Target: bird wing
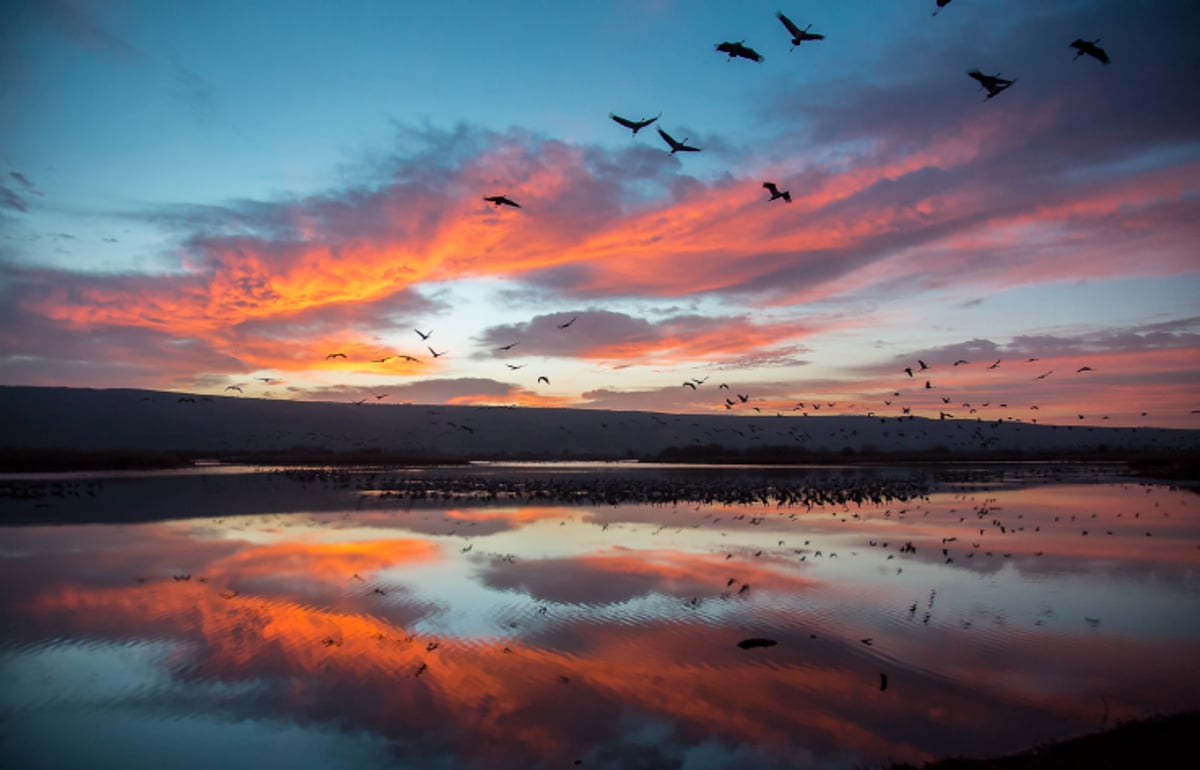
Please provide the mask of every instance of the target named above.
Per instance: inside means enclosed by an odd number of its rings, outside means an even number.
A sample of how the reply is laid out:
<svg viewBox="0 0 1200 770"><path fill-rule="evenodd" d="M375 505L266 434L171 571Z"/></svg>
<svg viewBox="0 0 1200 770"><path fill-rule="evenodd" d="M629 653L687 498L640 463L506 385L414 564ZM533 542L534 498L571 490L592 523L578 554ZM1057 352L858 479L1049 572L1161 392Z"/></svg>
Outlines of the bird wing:
<svg viewBox="0 0 1200 770"><path fill-rule="evenodd" d="M634 129L637 124L633 121L627 119L610 112L609 117L619 124L627 128Z"/></svg>
<svg viewBox="0 0 1200 770"><path fill-rule="evenodd" d="M764 182L763 187L769 191L773 196L779 195L778 189L775 183L771 182Z"/></svg>
<svg viewBox="0 0 1200 770"><path fill-rule="evenodd" d="M777 12L777 17L793 37L797 37L801 35L801 30L786 16L781 12Z"/></svg>
<svg viewBox="0 0 1200 770"><path fill-rule="evenodd" d="M683 147L683 146L661 128L656 129L660 136L673 148Z"/></svg>

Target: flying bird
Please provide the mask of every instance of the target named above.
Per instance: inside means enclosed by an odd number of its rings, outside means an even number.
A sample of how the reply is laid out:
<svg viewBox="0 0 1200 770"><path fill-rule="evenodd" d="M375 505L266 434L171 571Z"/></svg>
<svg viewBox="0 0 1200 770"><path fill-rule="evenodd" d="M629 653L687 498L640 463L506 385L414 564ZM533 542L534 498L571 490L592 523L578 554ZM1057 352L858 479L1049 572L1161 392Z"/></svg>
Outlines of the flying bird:
<svg viewBox="0 0 1200 770"><path fill-rule="evenodd" d="M1089 41L1082 39L1076 39L1069 45L1077 51L1075 59L1077 59L1084 55L1090 56L1106 65L1110 63L1109 57L1102 47L1098 47L1099 39Z"/></svg>
<svg viewBox="0 0 1200 770"><path fill-rule="evenodd" d="M689 387L694 390L698 390L696 384L690 381L685 381L682 385L682 386L687 387Z"/></svg>
<svg viewBox="0 0 1200 770"><path fill-rule="evenodd" d="M571 326L577 319L577 317L573 317L568 321L557 325L557 328L561 329L565 329Z"/></svg>
<svg viewBox="0 0 1200 770"><path fill-rule="evenodd" d="M497 347L496 350L501 351L506 351L510 350L514 347L519 344L519 340L518 342L514 342L507 345Z"/></svg>
<svg viewBox="0 0 1200 770"><path fill-rule="evenodd" d="M671 148L671 155L681 151L688 152L698 152L700 149L686 144L688 137L681 141L677 141L661 128L657 129L659 134L663 139Z"/></svg>
<svg viewBox="0 0 1200 770"><path fill-rule="evenodd" d="M527 364L513 365L515 364L505 364L511 370L518 370L527 366Z"/></svg>
<svg viewBox="0 0 1200 770"><path fill-rule="evenodd" d="M1089 366L1084 366L1077 369L1076 373L1089 372L1095 370Z"/></svg>
<svg viewBox="0 0 1200 770"><path fill-rule="evenodd" d="M918 363L922 371L926 370L929 368L927 364L922 360L918 359Z"/></svg>
<svg viewBox="0 0 1200 770"><path fill-rule="evenodd" d="M370 362L375 363L385 363L395 357L390 355L377 359L371 359Z"/></svg>
<svg viewBox="0 0 1200 770"><path fill-rule="evenodd" d="M423 341L427 340L432 334L432 329L428 332L423 332L418 329L414 329L415 333L417 333Z"/></svg>
<svg viewBox="0 0 1200 770"><path fill-rule="evenodd" d="M232 390L238 392L239 394L243 393L242 388L236 385L231 385L225 387L224 391L228 391Z"/></svg>
<svg viewBox="0 0 1200 770"><path fill-rule="evenodd" d="M716 51L728 54L730 61L734 58L744 58L756 62L763 62L763 57L758 52L751 48L744 45L744 41L740 41L735 43L726 41L715 46Z"/></svg>
<svg viewBox="0 0 1200 770"><path fill-rule="evenodd" d="M447 351L440 352L436 351L431 347L427 345L427 348L435 359L445 355Z"/></svg>
<svg viewBox="0 0 1200 770"><path fill-rule="evenodd" d="M769 201L772 201L781 198L790 204L791 200L790 191L780 191L774 182L764 182L762 186L770 192L771 196Z"/></svg>
<svg viewBox="0 0 1200 770"><path fill-rule="evenodd" d="M956 366L969 363L968 361L963 359L958 359L960 360L955 361L953 365Z"/></svg>
<svg viewBox="0 0 1200 770"><path fill-rule="evenodd" d="M986 75L976 68L966 73L972 78L976 80L987 92L987 96L985 100L991 99L1014 84L1016 80L1004 78L999 75Z"/></svg>
<svg viewBox="0 0 1200 770"><path fill-rule="evenodd" d="M496 195L494 196L484 196L483 198L485 201L493 203L497 208L504 204L515 208L521 208L520 205L511 199L503 195Z"/></svg>
<svg viewBox="0 0 1200 770"><path fill-rule="evenodd" d="M346 354L338 352L339 353L333 353L325 355L325 360L331 360L336 358L340 358L344 359L346 358Z"/></svg>
<svg viewBox="0 0 1200 770"><path fill-rule="evenodd" d="M550 385L550 383L549 379L545 376L539 376L537 380L539 383L543 382L548 385Z"/></svg>
<svg viewBox="0 0 1200 770"><path fill-rule="evenodd" d="M639 130L648 126L655 122L661 116L661 112L653 118L645 119L638 121L633 121L617 115L613 113L609 113L609 117L617 123L627 128L631 129L633 135L635 136Z"/></svg>
<svg viewBox="0 0 1200 770"><path fill-rule="evenodd" d="M810 24L803 29L801 29L785 15L781 12L777 12L777 17L792 37L791 43L793 49L806 40L823 40L825 36L822 34L808 32L812 25Z"/></svg>

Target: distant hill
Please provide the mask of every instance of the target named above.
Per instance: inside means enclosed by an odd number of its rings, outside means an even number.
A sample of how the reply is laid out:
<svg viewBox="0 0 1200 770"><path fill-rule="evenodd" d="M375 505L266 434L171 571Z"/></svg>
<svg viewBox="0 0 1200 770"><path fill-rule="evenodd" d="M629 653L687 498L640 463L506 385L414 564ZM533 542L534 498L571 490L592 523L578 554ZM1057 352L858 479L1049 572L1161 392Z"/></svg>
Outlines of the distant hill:
<svg viewBox="0 0 1200 770"><path fill-rule="evenodd" d="M205 396L141 390L22 387L0 387L0 448L11 450L43 449L176 451L227 456L231 454L295 451L353 453L386 452L433 458L474 459L614 459L653 458L674 447L672 459L705 459L723 449L768 454L766 447L821 453L899 452L903 453L1058 452L1197 451L1200 447L1200 430L1041 425L1017 422L854 416L803 416L689 415L569 409L427 405L354 404Z"/></svg>

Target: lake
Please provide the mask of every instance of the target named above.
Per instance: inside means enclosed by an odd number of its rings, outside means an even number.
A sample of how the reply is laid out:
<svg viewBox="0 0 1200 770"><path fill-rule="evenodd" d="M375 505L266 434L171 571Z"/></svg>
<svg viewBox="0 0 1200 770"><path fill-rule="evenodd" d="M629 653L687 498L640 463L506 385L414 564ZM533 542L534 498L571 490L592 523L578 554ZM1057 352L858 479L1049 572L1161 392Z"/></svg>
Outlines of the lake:
<svg viewBox="0 0 1200 770"><path fill-rule="evenodd" d="M387 767L842 768L961 755L990 756L1112 726L1118 721L1200 708L1200 497L1195 490L1121 475L1120 468L1037 465L928 467L762 468L499 464L403 470L204 468L180 472L65 474L0 480L0 766L31 768Z"/></svg>

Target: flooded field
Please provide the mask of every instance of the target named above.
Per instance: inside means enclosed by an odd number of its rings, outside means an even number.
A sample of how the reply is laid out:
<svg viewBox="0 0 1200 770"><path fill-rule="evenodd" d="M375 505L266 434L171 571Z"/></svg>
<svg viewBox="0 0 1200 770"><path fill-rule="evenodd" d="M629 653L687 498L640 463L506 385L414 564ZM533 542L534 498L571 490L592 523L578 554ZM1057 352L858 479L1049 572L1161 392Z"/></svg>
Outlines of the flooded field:
<svg viewBox="0 0 1200 770"><path fill-rule="evenodd" d="M79 474L0 481L0 763L4 767L374 767L845 768L959 755L993 755L1100 729L1122 720L1200 708L1200 497L1195 491L1118 476L1116 470L1047 466L959 469L794 469L493 465L406 471L208 469L154 474Z"/></svg>

